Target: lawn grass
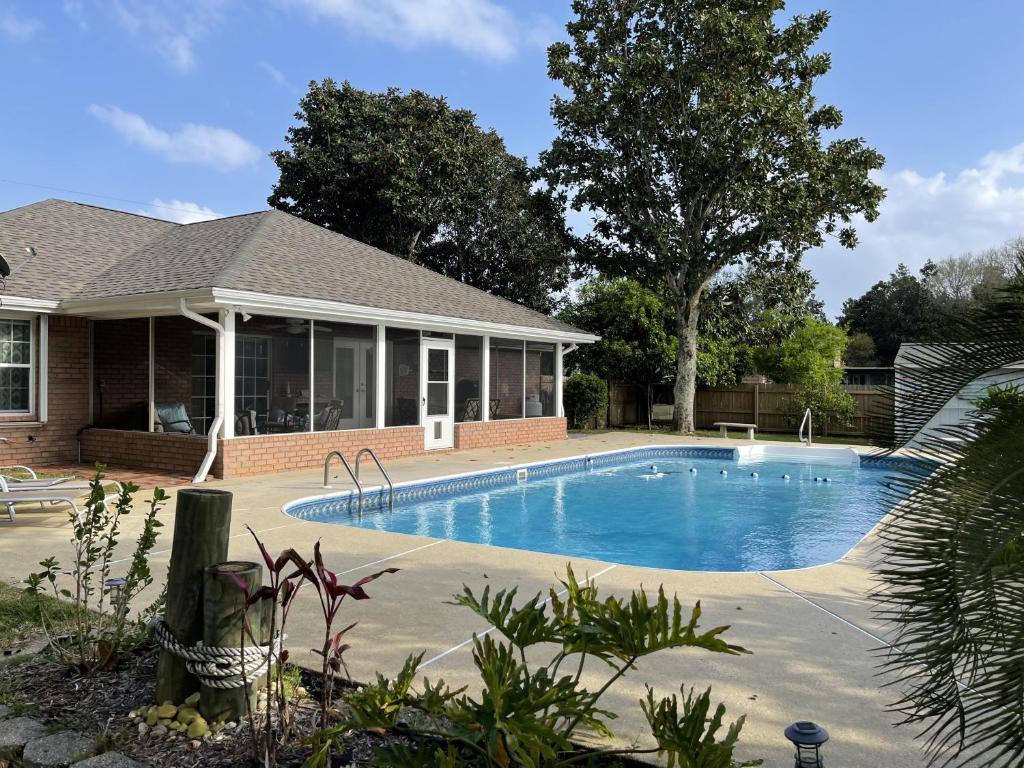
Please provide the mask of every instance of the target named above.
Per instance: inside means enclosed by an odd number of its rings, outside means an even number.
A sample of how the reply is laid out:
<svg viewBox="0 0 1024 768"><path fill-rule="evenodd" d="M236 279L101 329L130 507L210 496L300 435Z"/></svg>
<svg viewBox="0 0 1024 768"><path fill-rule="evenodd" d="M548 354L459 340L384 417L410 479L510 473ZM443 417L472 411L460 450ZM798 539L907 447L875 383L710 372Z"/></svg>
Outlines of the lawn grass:
<svg viewBox="0 0 1024 768"><path fill-rule="evenodd" d="M585 430L572 430L583 434L598 434L622 432L644 434L656 434L679 435L668 427L655 424L650 431L644 427L620 427L609 429ZM824 436L814 435L813 440L815 444L871 445L870 441L866 438L857 436ZM758 431L757 439L762 441L799 442L799 436L794 433L775 433ZM696 430L691 436L719 438L721 433L717 430ZM737 431L729 434L738 442L747 443L745 433Z"/></svg>
<svg viewBox="0 0 1024 768"><path fill-rule="evenodd" d="M36 598L22 588L0 583L0 651L14 648L25 641L42 635ZM48 620L52 625L51 629L58 634L64 634L71 631L74 611L71 604L46 595L40 597L44 602Z"/></svg>

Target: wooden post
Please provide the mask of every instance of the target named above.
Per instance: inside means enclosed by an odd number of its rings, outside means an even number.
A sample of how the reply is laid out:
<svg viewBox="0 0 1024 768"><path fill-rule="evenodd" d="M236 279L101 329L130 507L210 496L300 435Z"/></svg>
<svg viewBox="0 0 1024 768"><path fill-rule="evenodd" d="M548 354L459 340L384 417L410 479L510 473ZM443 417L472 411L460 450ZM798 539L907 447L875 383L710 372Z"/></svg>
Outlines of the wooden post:
<svg viewBox="0 0 1024 768"><path fill-rule="evenodd" d="M754 383L753 398L753 423L760 428L759 421L759 384Z"/></svg>
<svg viewBox="0 0 1024 768"><path fill-rule="evenodd" d="M227 556L232 496L230 492L212 489L187 488L178 492L174 523L174 533L168 574L165 619L169 629L181 644L191 645L202 639L203 630L202 599L204 571L208 566L225 561ZM198 680L186 671L184 659L162 650L157 665L156 702L169 701L179 705L190 695L199 690Z"/></svg>
<svg viewBox="0 0 1024 768"><path fill-rule="evenodd" d="M249 610L248 617L252 636L246 635L243 642L245 603L245 594L233 577L241 578L246 584L250 593L255 593L262 583L262 567L255 562L225 562L208 567L204 573L203 618L203 644L210 647L253 647L261 637L262 611L258 603ZM255 684L236 688L226 689L201 686L200 712L208 722L240 722L247 712L255 709ZM245 706L248 696L250 709ZM252 673L247 669L247 677Z"/></svg>

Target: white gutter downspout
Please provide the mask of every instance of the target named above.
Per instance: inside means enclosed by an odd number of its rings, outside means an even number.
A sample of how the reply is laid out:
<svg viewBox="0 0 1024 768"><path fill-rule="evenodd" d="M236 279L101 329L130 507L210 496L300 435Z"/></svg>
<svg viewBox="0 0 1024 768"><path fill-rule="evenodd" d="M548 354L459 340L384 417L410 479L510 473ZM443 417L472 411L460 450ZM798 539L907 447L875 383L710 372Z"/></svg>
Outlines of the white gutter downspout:
<svg viewBox="0 0 1024 768"><path fill-rule="evenodd" d="M222 397L218 397L217 413L208 431L208 449L199 469L193 478L193 484L204 483L217 453L217 438L224 420L225 404ZM177 303L181 315L214 330L218 337L218 349L222 349L225 345L221 343L227 330L219 323L196 313L187 306L186 299L182 298ZM218 365L218 373L222 372L223 366Z"/></svg>

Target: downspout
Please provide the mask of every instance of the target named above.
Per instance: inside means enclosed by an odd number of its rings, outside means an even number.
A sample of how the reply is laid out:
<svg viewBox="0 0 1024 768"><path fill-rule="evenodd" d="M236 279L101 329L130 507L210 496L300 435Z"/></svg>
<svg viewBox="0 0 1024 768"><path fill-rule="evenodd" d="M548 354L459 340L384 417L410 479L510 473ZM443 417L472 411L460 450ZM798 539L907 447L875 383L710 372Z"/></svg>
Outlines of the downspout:
<svg viewBox="0 0 1024 768"><path fill-rule="evenodd" d="M217 453L217 438L223 423L224 404L222 398L218 398L217 413L208 431L208 445L207 452L197 472L193 478L193 484L204 483ZM219 323L196 313L187 306L186 299L180 298L178 304L179 312L183 316L212 329L218 334L218 350L225 346L220 343L223 339L226 329Z"/></svg>

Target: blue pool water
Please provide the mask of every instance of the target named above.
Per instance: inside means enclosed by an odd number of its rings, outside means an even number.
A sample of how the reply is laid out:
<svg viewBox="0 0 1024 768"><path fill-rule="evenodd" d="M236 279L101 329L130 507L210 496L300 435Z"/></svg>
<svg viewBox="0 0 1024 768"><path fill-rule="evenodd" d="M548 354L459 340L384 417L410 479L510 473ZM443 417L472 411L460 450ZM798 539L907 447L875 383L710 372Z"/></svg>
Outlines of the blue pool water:
<svg viewBox="0 0 1024 768"><path fill-rule="evenodd" d="M893 467L756 458L738 460L722 451L719 456L627 456L586 469L583 462L536 471L524 482L514 482L514 472L506 474L503 481L462 481L454 493L451 486L402 489L391 513L380 497L368 499L361 518L354 499L314 500L299 503L287 511L298 517L356 527L441 538L650 567L711 571L754 571L814 566L838 559L857 543L885 514L883 481L893 474Z"/></svg>

